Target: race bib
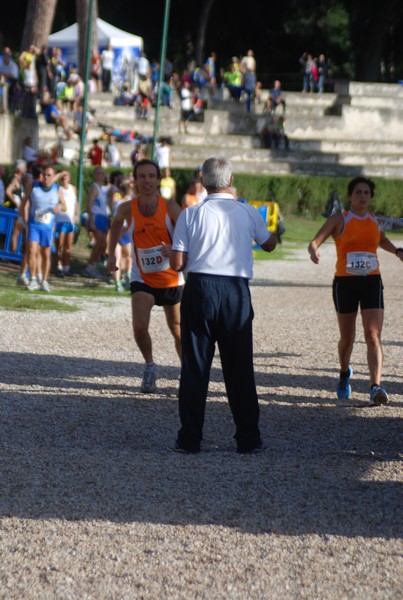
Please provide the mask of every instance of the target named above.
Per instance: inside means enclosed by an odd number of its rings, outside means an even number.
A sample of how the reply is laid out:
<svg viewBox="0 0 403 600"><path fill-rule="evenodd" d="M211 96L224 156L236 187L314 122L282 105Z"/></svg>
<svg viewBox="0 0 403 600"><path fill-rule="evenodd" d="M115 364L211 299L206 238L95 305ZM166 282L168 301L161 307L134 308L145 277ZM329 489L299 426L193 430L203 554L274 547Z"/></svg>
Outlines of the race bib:
<svg viewBox="0 0 403 600"><path fill-rule="evenodd" d="M169 257L162 256L161 250L161 246L157 246L149 248L137 248L138 257L141 269L144 273L148 273L159 272L169 269Z"/></svg>
<svg viewBox="0 0 403 600"><path fill-rule="evenodd" d="M50 225L52 221L53 216L53 212L51 212L47 209L36 209L34 219L36 223L38 223L46 225Z"/></svg>
<svg viewBox="0 0 403 600"><path fill-rule="evenodd" d="M364 276L369 274L377 269L378 265L376 255L372 253L362 252L351 252L347 254L346 272L350 274L360 276Z"/></svg>

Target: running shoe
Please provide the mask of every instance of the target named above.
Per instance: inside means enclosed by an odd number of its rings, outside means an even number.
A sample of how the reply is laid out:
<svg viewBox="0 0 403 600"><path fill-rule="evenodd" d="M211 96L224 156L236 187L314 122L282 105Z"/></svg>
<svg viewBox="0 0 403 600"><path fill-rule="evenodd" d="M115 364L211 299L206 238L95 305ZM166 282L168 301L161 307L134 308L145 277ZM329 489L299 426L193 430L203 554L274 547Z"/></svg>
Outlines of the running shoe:
<svg viewBox="0 0 403 600"><path fill-rule="evenodd" d="M337 385L337 397L340 399L345 399L350 398L351 394L351 390L350 379L353 375L353 371L351 366L349 366L348 373L347 377L340 377L339 381Z"/></svg>
<svg viewBox="0 0 403 600"><path fill-rule="evenodd" d="M122 283L120 281L116 283L116 290L118 294L123 293L124 290L123 289Z"/></svg>
<svg viewBox="0 0 403 600"><path fill-rule="evenodd" d="M83 272L83 275L88 278L98 278L100 275L95 265L93 264L87 264Z"/></svg>
<svg viewBox="0 0 403 600"><path fill-rule="evenodd" d="M156 392L156 368L154 364L150 366L146 366L144 371L142 383L140 388L142 393L152 393Z"/></svg>
<svg viewBox="0 0 403 600"><path fill-rule="evenodd" d="M30 291L34 291L39 289L39 284L36 278L33 277L27 287L28 290Z"/></svg>
<svg viewBox="0 0 403 600"><path fill-rule="evenodd" d="M20 274L17 279L17 285L20 286L24 287L28 287L28 286L30 282L28 278L25 274Z"/></svg>
<svg viewBox="0 0 403 600"><path fill-rule="evenodd" d="M377 406L388 403L388 395L386 391L382 386L378 385L374 385L371 389L370 394L370 400L369 405L372 406Z"/></svg>
<svg viewBox="0 0 403 600"><path fill-rule="evenodd" d="M51 291L50 285L49 285L48 281L44 280L43 280L40 285L40 289L45 292L50 293Z"/></svg>

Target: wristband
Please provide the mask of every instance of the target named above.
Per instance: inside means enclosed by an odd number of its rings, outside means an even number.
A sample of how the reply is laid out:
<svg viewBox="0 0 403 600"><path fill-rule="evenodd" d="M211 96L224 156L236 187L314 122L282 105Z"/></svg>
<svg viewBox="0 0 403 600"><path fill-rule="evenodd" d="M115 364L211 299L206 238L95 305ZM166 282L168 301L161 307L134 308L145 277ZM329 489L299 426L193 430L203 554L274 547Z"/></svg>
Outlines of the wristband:
<svg viewBox="0 0 403 600"><path fill-rule="evenodd" d="M399 252L403 252L403 248L401 247L400 247L396 249L395 251L396 257L398 253Z"/></svg>

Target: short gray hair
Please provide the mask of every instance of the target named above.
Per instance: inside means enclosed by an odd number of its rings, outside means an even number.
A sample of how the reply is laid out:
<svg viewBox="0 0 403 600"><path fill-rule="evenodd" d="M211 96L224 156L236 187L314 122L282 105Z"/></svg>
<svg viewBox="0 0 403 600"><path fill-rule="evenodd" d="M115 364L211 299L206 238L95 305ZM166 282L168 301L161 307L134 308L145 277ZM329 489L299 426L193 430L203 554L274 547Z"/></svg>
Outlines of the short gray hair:
<svg viewBox="0 0 403 600"><path fill-rule="evenodd" d="M205 161L202 166L202 180L204 187L208 190L218 190L227 188L231 185L232 169L232 165L230 160L225 158L216 158L212 157Z"/></svg>

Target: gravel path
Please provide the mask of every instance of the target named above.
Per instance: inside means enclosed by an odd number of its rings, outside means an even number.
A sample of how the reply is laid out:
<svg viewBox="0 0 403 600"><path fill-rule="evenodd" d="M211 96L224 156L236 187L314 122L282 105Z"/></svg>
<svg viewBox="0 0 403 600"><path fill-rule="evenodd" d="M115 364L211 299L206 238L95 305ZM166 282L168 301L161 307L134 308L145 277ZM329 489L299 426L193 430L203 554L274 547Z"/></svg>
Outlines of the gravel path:
<svg viewBox="0 0 403 600"><path fill-rule="evenodd" d="M190 599L398 599L403 586L402 568L401 419L403 373L402 266L393 256L381 251L386 303L384 334L384 382L390 393L390 404L384 407L367 408L368 388L365 345L359 328L353 356L353 398L338 402L334 392L337 373L337 329L330 289L334 260L333 245L325 244L321 266L310 264L306 253L295 252L295 260L257 262L251 288L255 312L255 365L261 408L261 433L271 442L269 451L259 456L239 456L234 452L233 428L218 361L214 361L206 417L204 451L198 456L182 456L171 451L178 426L177 401L178 361L160 309L154 309L151 326L156 360L160 366L159 394L144 397L138 390L143 363L132 339L129 298L81 300L79 313L2 312L0 447L0 598L14 599Z"/></svg>

